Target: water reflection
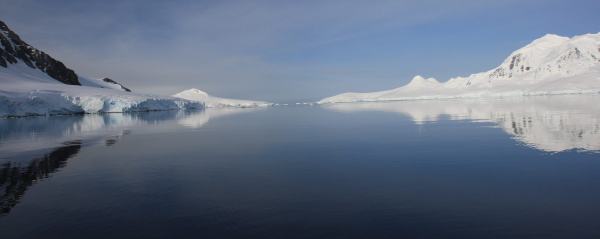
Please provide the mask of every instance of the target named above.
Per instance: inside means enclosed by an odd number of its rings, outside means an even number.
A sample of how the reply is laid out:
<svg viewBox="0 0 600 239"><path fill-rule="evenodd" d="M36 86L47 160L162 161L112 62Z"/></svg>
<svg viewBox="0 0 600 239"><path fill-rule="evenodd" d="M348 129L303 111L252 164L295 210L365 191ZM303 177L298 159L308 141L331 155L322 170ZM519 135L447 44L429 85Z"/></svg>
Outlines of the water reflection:
<svg viewBox="0 0 600 239"><path fill-rule="evenodd" d="M0 216L9 213L33 184L49 177L60 169L66 166L68 160L76 155L86 146L99 144L108 147L114 146L121 138L132 133L139 127L143 127L145 133L163 130L173 130L173 126L182 126L196 128L204 126L209 120L238 113L252 111L247 109L216 109L208 111L172 111L120 114L86 115L39 117L0 120Z"/></svg>
<svg viewBox="0 0 600 239"><path fill-rule="evenodd" d="M107 147L115 145L120 138L131 133L131 127L147 124L157 124L189 115L204 114L200 112L172 112L158 112L127 114L83 115L47 117L36 117L0 120L0 216L7 214L16 206L29 188L33 184L49 177L60 169L66 166L68 160L78 154L84 145L103 143Z"/></svg>
<svg viewBox="0 0 600 239"><path fill-rule="evenodd" d="M89 141L102 141L106 140L105 145L111 145L114 139L131 132L131 130L144 125L155 125L196 114L204 114L201 112L163 111L165 112L156 112L121 114L84 115L41 117L35 117L12 119L6 119L0 120L0 159L5 158L17 158L25 152L30 152L38 150L48 150L60 146L63 142L79 140L86 144Z"/></svg>
<svg viewBox="0 0 600 239"><path fill-rule="evenodd" d="M145 133L152 132L158 132L162 130L171 130L175 127L198 128L204 126L209 120L235 114L255 111L251 109L213 109L206 111L168 111L137 113L119 114L87 115L36 117L0 120L0 163L8 158L32 158L21 155L25 152L44 150L48 151L55 147L61 146L63 142L79 140L84 143L103 141L106 146L113 145L116 139L133 131L137 128L143 128Z"/></svg>
<svg viewBox="0 0 600 239"><path fill-rule="evenodd" d="M198 128L202 127L212 119L243 113L254 112L259 110L263 110L265 108L210 108L205 111L201 113L191 114L185 117L181 117L177 122L181 125L190 128Z"/></svg>
<svg viewBox="0 0 600 239"><path fill-rule="evenodd" d="M49 177L58 170L66 166L67 160L76 155L81 150L81 141L66 142L64 145L55 149L39 158L33 158L29 163L15 162L8 162L1 165L0 172L0 216L4 215L10 212L13 207L16 206L30 186L41 180Z"/></svg>
<svg viewBox="0 0 600 239"><path fill-rule="evenodd" d="M568 95L562 96L525 97L504 99L470 100L410 101L339 104L325 105L328 109L340 112L355 112L378 111L396 113L409 117L417 124L437 121L444 116L452 120L466 120L492 122L501 128L516 140L531 147L548 152L557 152L569 150L583 150L596 151L600 150L600 104L594 103L600 101L600 96L592 95Z"/></svg>

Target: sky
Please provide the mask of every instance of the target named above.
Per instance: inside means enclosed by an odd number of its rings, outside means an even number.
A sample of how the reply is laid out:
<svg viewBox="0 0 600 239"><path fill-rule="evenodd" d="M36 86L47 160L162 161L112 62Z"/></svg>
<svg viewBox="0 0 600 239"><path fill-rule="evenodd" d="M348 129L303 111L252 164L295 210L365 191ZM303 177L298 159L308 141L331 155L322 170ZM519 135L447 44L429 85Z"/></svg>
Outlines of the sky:
<svg viewBox="0 0 600 239"><path fill-rule="evenodd" d="M319 99L347 91L362 92L389 89L405 84L416 75L435 78L441 81L491 69L500 64L511 52L548 33L570 36L600 32L600 1L594 0L358 0L215 0L181 0L161 1L139 0L0 0L0 20L4 21L28 43L48 53L76 71L79 75L98 78L107 77L122 83L137 92L170 95L189 88L198 88L217 96L284 102Z"/></svg>

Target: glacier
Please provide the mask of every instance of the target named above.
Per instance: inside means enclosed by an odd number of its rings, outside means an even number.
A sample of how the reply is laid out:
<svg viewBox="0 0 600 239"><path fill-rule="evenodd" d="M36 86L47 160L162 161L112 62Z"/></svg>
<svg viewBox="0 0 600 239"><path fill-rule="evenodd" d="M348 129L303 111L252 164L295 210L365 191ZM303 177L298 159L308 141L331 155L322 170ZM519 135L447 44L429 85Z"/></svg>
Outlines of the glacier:
<svg viewBox="0 0 600 239"><path fill-rule="evenodd" d="M546 35L515 51L507 57L501 65L488 71L474 74L466 77L455 77L441 83L435 79L416 76L406 85L394 89L374 92L360 93L350 92L337 95L320 100L319 104L332 103L413 100L467 98L526 96L568 94L593 94L600 93L600 33L575 36L571 38L550 34Z"/></svg>

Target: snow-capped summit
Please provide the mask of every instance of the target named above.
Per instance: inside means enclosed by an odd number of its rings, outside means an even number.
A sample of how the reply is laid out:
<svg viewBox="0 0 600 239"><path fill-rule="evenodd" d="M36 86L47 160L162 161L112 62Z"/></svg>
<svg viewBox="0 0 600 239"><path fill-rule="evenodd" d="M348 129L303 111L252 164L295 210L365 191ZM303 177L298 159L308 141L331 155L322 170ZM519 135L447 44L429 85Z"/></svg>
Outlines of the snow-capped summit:
<svg viewBox="0 0 600 239"><path fill-rule="evenodd" d="M408 88L414 89L427 88L436 87L440 85L440 84L436 79L432 78L425 78L419 75L417 75L405 86Z"/></svg>
<svg viewBox="0 0 600 239"><path fill-rule="evenodd" d="M203 102L206 106L210 108L233 107L243 108L260 107L270 106L273 104L268 102L258 101L242 100L236 99L232 99L216 97L212 96L205 92L195 88L185 90L172 96L175 97L180 98L196 102Z"/></svg>
<svg viewBox="0 0 600 239"><path fill-rule="evenodd" d="M417 76L407 85L391 90L367 93L346 93L323 99L318 103L401 100L479 97L514 96L551 94L600 93L600 33L576 36L571 38L552 34L548 34L513 52L497 67L489 71L473 74L467 77L456 77L440 83L434 79L427 79Z"/></svg>
<svg viewBox="0 0 600 239"><path fill-rule="evenodd" d="M538 49L546 49L554 47L564 43L570 39L569 37L566 37L554 34L547 34L537 39L536 39L529 44L522 48L523 49L537 48Z"/></svg>
<svg viewBox="0 0 600 239"><path fill-rule="evenodd" d="M598 49L600 42L600 34L591 34L579 36L571 38L548 34L536 40L524 47L514 52L498 67L489 74L489 78L502 79L507 79L515 77L520 77L526 80L534 80L547 77L554 75L562 76L573 75L587 71L588 68L600 65L600 52Z"/></svg>

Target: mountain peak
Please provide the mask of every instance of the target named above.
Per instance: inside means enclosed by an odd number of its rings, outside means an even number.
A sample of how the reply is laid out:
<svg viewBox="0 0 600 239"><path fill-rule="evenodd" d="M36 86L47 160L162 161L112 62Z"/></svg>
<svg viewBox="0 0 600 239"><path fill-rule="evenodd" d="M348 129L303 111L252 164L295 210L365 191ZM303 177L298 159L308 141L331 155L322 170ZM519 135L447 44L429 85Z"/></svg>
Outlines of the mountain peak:
<svg viewBox="0 0 600 239"><path fill-rule="evenodd" d="M556 34L549 33L537 39L540 40L560 40L569 39L569 37L561 36Z"/></svg>
<svg viewBox="0 0 600 239"><path fill-rule="evenodd" d="M433 78L425 78L420 75L416 75L409 83L408 85L411 86L427 86L436 85L440 83L435 79Z"/></svg>
<svg viewBox="0 0 600 239"><path fill-rule="evenodd" d="M536 39L522 49L539 48L551 48L564 43L570 40L570 38L554 34L547 34L537 39Z"/></svg>
<svg viewBox="0 0 600 239"><path fill-rule="evenodd" d="M426 79L420 75L416 75L416 77L415 75L411 81L423 81Z"/></svg>

